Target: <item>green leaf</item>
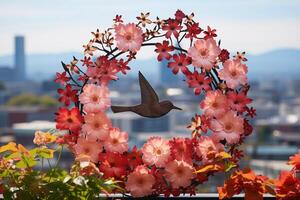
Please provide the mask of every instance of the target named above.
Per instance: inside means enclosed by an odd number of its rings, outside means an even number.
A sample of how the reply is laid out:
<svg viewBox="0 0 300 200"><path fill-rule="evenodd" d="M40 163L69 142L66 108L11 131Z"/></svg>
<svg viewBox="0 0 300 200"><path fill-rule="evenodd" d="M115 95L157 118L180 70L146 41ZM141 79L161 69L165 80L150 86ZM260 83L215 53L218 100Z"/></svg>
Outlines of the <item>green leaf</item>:
<svg viewBox="0 0 300 200"><path fill-rule="evenodd" d="M53 158L55 150L51 149L44 148L40 148L37 152L37 155L42 156L40 157L46 158L48 159Z"/></svg>
<svg viewBox="0 0 300 200"><path fill-rule="evenodd" d="M28 157L23 157L21 161L20 159L20 161L16 163L16 167L19 168L29 168L35 166L37 162L36 162L34 158Z"/></svg>

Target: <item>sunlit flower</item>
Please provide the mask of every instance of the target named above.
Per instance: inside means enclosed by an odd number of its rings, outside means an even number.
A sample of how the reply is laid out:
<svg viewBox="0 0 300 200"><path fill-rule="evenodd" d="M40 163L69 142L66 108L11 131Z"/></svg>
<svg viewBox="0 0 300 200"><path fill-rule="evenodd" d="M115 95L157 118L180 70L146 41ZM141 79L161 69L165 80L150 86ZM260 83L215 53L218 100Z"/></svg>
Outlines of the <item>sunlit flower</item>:
<svg viewBox="0 0 300 200"><path fill-rule="evenodd" d="M155 165L158 167L163 167L169 159L170 157L170 146L167 140L165 140L160 137L153 137L149 139L148 140L143 146L141 150L143 154L143 161L147 164L151 165Z"/></svg>
<svg viewBox="0 0 300 200"><path fill-rule="evenodd" d="M150 19L148 19L148 18L150 14L148 11L146 14L142 13L141 14L140 16L136 17L142 25L144 28L146 25L147 24L151 24L152 23Z"/></svg>
<svg viewBox="0 0 300 200"><path fill-rule="evenodd" d="M202 158L202 162L205 164L206 164L212 159L216 156L216 154L220 152L224 148L222 144L218 143L220 142L214 140L210 137L205 136L201 136L196 147L196 152L199 157Z"/></svg>
<svg viewBox="0 0 300 200"><path fill-rule="evenodd" d="M35 136L33 142L33 143L39 145L45 145L56 141L57 137L54 135L48 132L37 131L35 132Z"/></svg>
<svg viewBox="0 0 300 200"><path fill-rule="evenodd" d="M87 112L94 112L103 111L109 107L110 107L111 103L110 99L109 98L109 91L107 87L103 85L99 86L94 84L87 84L83 89L83 93L79 95L79 100L83 105L84 103L84 110Z"/></svg>
<svg viewBox="0 0 300 200"><path fill-rule="evenodd" d="M246 73L247 75L248 70L246 65L241 63L239 60L227 60L227 61L223 63L223 70L222 68L219 72L219 77L223 80L225 80L228 87L232 89L234 89L241 84L244 85L247 83L247 78Z"/></svg>
<svg viewBox="0 0 300 200"><path fill-rule="evenodd" d="M217 91L208 91L206 94L205 98L200 104L200 106L203 110L205 114L206 115L210 117L212 116L216 116L217 117L223 115L228 109L228 104L226 96L220 91L219 90Z"/></svg>
<svg viewBox="0 0 300 200"><path fill-rule="evenodd" d="M82 127L82 131L85 133L87 138L91 140L98 140L96 139L104 140L108 137L109 131L110 126L111 128L111 123L104 112L98 112L96 113L88 113L84 116L85 122L85 123Z"/></svg>
<svg viewBox="0 0 300 200"><path fill-rule="evenodd" d="M126 189L135 197L144 197L149 195L152 194L153 189L152 188L155 182L155 178L154 177L149 171L146 167L141 165L141 166L136 167L135 171L128 175L128 178L126 184Z"/></svg>
<svg viewBox="0 0 300 200"><path fill-rule="evenodd" d="M201 132L202 132L206 133L208 129L209 123L209 119L204 115L200 115L196 114L195 117L192 118L191 123L191 124L186 127L192 131L192 136L194 137L201 134Z"/></svg>
<svg viewBox="0 0 300 200"><path fill-rule="evenodd" d="M187 162L175 160L168 163L165 168L166 172L166 177L167 179L171 184L173 188L186 187L187 187L191 184L191 180L195 177L194 168L190 165Z"/></svg>
<svg viewBox="0 0 300 200"><path fill-rule="evenodd" d="M244 130L244 126L243 128L244 121L241 117L236 115L233 111L229 111L221 117L220 118L211 120L211 129L213 130L213 134L212 137L217 140L221 140L226 139L226 140L229 144L233 144L238 142L240 138L240 136L243 132Z"/></svg>
<svg viewBox="0 0 300 200"><path fill-rule="evenodd" d="M116 37L117 46L120 50L125 51L131 51L135 52L139 50L143 41L143 35L142 37L143 32L142 32L141 28L137 27L134 23L130 23L125 25L123 24L119 24L115 27Z"/></svg>
<svg viewBox="0 0 300 200"><path fill-rule="evenodd" d="M103 147L102 143L95 141L86 140L85 138L78 138L77 143L73 146L75 153L77 156L81 155L85 155L89 156L90 160L91 161L95 163L98 162L98 158L100 153L102 152L103 148Z"/></svg>
<svg viewBox="0 0 300 200"><path fill-rule="evenodd" d="M111 128L107 137L104 142L104 146L107 151L114 152L122 153L126 151L128 151L128 134L129 133L120 131L118 128Z"/></svg>
<svg viewBox="0 0 300 200"><path fill-rule="evenodd" d="M193 46L188 49L188 54L192 59L192 64L196 67L200 67L206 70L211 70L214 66L217 60L218 55L220 54L221 50L217 45L215 40L212 38L207 40L203 39L197 39Z"/></svg>

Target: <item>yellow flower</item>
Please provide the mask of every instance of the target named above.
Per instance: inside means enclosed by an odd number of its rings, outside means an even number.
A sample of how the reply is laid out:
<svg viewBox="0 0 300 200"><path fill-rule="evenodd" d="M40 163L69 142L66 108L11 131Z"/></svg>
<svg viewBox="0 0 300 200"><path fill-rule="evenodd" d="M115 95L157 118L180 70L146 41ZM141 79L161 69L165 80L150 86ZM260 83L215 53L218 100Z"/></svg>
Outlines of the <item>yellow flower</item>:
<svg viewBox="0 0 300 200"><path fill-rule="evenodd" d="M41 145L45 145L49 143L55 142L57 137L48 132L36 131L35 133L35 137L33 141L34 144Z"/></svg>

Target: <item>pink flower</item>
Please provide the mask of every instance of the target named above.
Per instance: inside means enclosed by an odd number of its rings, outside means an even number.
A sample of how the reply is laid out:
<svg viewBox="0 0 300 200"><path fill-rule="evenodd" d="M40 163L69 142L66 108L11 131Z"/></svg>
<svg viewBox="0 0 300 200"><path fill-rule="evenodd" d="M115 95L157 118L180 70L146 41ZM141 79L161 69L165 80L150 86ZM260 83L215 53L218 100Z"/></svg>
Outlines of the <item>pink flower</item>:
<svg viewBox="0 0 300 200"><path fill-rule="evenodd" d="M149 139L148 140L143 146L141 150L143 157L142 157L144 162L149 165L155 165L158 167L164 167L167 161L169 160L170 156L170 146L168 141L163 139L160 137L153 137Z"/></svg>
<svg viewBox="0 0 300 200"><path fill-rule="evenodd" d="M228 109L228 104L226 96L220 91L219 90L217 91L209 91L207 92L204 100L200 103L200 107L204 110L205 115L209 116L210 117L214 116L217 117L223 115Z"/></svg>
<svg viewBox="0 0 300 200"><path fill-rule="evenodd" d="M214 140L210 137L205 136L201 136L199 140L198 144L196 147L196 153L200 158L201 156L203 164L207 164L212 158L214 158L217 153L224 149L224 146L217 141Z"/></svg>
<svg viewBox="0 0 300 200"><path fill-rule="evenodd" d="M98 160L99 153L101 153L103 149L103 145L99 142L87 140L84 138L78 138L77 142L74 146L74 150L77 157L80 155L84 155L89 156L90 160L95 163L99 161Z"/></svg>
<svg viewBox="0 0 300 200"><path fill-rule="evenodd" d="M79 97L79 101L83 104L84 104L84 111L89 112L96 112L103 111L109 107L110 107L111 103L110 99L109 98L109 91L107 87L103 85L99 86L98 86L94 84L88 84L84 87L83 92Z"/></svg>
<svg viewBox="0 0 300 200"><path fill-rule="evenodd" d="M122 51L128 51L137 52L140 48L143 41L143 33L140 27L137 27L134 23L130 23L125 25L123 24L119 24L115 27L117 47Z"/></svg>
<svg viewBox="0 0 300 200"><path fill-rule="evenodd" d="M228 87L232 89L235 89L240 84L245 85L247 82L247 78L246 74L248 71L247 67L246 65L241 63L240 60L228 60L223 63L223 70L222 68L219 72L219 77L223 80L225 80Z"/></svg>
<svg viewBox="0 0 300 200"><path fill-rule="evenodd" d="M128 151L128 134L129 133L120 131L118 128L111 128L109 132L108 137L104 142L104 146L107 151L112 152L117 152L122 154L123 152Z"/></svg>
<svg viewBox="0 0 300 200"><path fill-rule="evenodd" d="M91 140L98 140L96 139L105 140L108 136L110 126L111 128L111 123L104 112L99 112L97 113L88 113L88 114L84 116L85 120L85 124L82 127L83 134L84 133L86 133L87 138L89 138Z"/></svg>
<svg viewBox="0 0 300 200"><path fill-rule="evenodd" d="M195 171L193 167L184 161L181 161L176 160L169 162L166 166L165 171L166 169L166 176L167 180L171 183L172 187L172 188L187 187L191 184L191 180L195 177Z"/></svg>
<svg viewBox="0 0 300 200"><path fill-rule="evenodd" d="M129 174L128 177L126 184L126 189L135 197L144 197L149 195L152 194L153 189L152 188L155 182L155 179L153 175L149 173L149 171L145 166L141 165L136 167L135 171Z"/></svg>
<svg viewBox="0 0 300 200"><path fill-rule="evenodd" d="M217 46L216 41L212 38L206 40L205 39L201 39L197 40L194 44L194 46L190 47L188 51L188 55L192 58L192 64L196 67L201 67L206 70L211 70L216 62L217 58L221 51L221 49Z"/></svg>
<svg viewBox="0 0 300 200"><path fill-rule="evenodd" d="M244 119L238 116L232 111L228 111L225 115L220 118L211 120L211 125L210 123L211 128L213 131L213 133L211 137L217 140L221 140L226 139L226 140L229 144L233 144L238 142L240 138L240 136L244 131Z"/></svg>

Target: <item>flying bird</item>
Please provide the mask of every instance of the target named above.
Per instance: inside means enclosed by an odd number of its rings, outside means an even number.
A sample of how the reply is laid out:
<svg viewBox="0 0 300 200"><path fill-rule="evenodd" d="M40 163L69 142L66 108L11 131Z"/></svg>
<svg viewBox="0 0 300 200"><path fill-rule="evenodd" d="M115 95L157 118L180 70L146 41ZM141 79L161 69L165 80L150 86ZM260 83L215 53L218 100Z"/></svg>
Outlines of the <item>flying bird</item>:
<svg viewBox="0 0 300 200"><path fill-rule="evenodd" d="M173 109L182 110L181 108L174 106L172 102L167 100L159 102L159 100L158 96L147 80L145 78L141 72L139 70L139 81L141 96L141 104L133 106L111 106L111 108L114 113L127 112L133 112L141 116L151 118L158 118L165 115Z"/></svg>

